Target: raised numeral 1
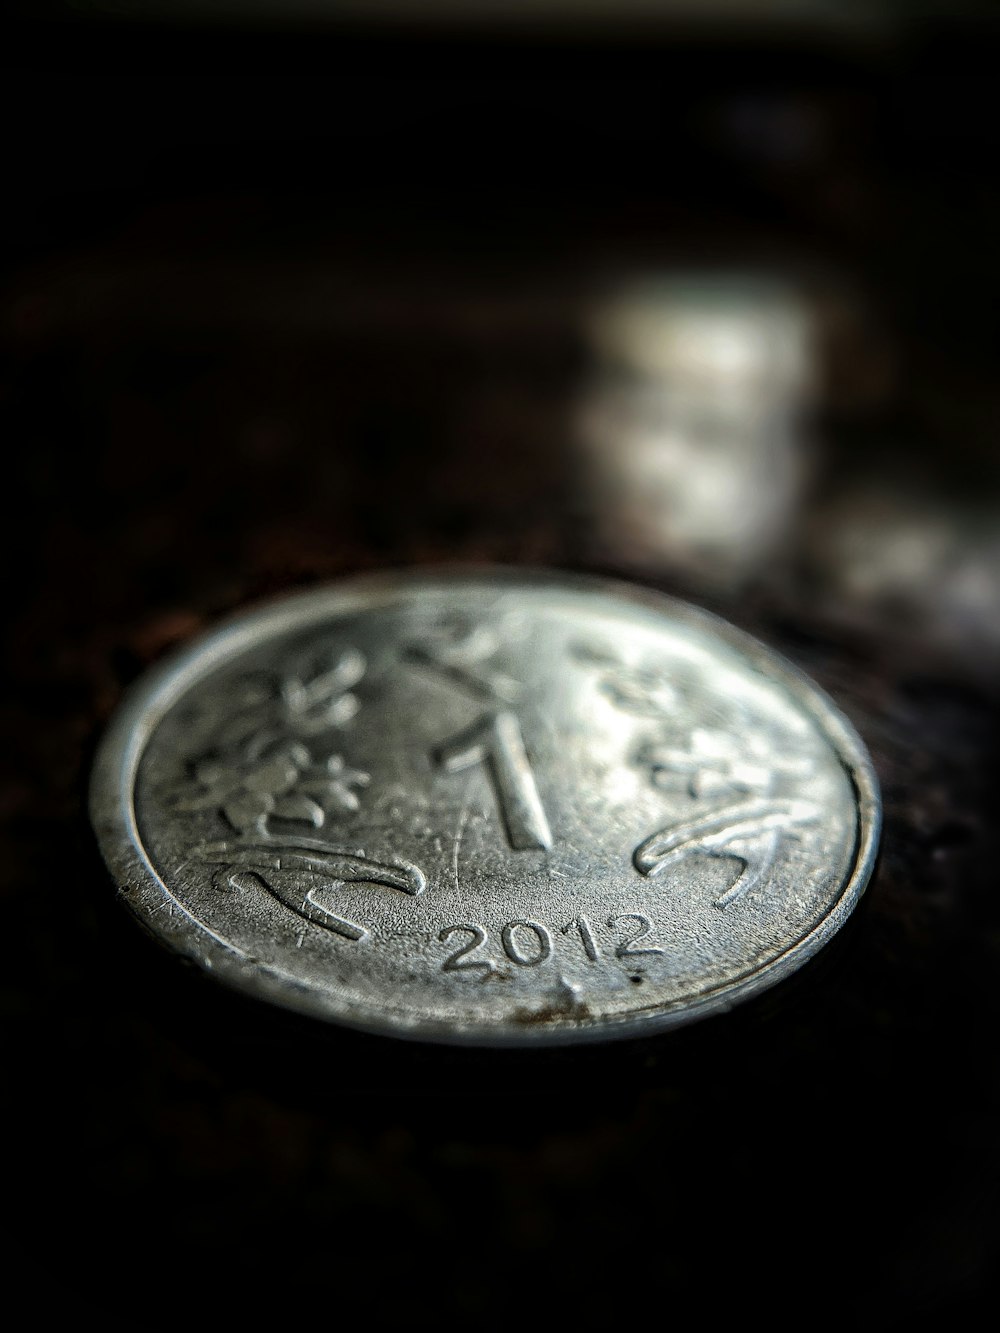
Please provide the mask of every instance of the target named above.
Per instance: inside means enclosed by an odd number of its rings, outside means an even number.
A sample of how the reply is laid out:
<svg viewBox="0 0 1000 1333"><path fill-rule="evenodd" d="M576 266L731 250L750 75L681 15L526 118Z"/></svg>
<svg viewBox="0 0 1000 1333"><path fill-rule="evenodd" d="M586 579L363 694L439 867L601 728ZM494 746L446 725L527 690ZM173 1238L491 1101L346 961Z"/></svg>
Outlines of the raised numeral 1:
<svg viewBox="0 0 1000 1333"><path fill-rule="evenodd" d="M599 953L590 925L585 916L579 916L561 927L563 934L567 935L575 929L579 934L586 955L591 962L598 961Z"/></svg>
<svg viewBox="0 0 1000 1333"><path fill-rule="evenodd" d="M518 719L512 712L505 711L486 715L461 734L439 747L435 754L437 762L448 772L457 772L478 764L485 766L491 778L510 844L515 850L546 849L551 846L551 834L525 750Z"/></svg>

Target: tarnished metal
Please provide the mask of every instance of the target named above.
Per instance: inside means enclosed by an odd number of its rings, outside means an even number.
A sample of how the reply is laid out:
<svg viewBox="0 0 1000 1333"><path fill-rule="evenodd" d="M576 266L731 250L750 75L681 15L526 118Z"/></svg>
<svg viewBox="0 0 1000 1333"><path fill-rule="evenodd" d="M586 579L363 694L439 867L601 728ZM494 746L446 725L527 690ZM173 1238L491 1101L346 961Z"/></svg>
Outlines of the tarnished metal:
<svg viewBox="0 0 1000 1333"><path fill-rule="evenodd" d="M826 696L770 650L705 612L646 591L598 580L494 571L364 577L278 601L232 619L167 660L134 688L112 722L96 759L90 808L102 850L126 902L156 935L231 985L293 1009L380 1033L451 1042L528 1045L637 1036L723 1009L793 972L841 927L868 881L879 835L879 799L872 767L860 739Z"/></svg>

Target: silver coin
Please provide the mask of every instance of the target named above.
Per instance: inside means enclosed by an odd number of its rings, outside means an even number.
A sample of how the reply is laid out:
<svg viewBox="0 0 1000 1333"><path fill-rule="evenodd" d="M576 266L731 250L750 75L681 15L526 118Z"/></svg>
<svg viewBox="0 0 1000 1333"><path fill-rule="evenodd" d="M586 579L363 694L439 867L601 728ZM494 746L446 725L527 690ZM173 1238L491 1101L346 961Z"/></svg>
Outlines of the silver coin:
<svg viewBox="0 0 1000 1333"><path fill-rule="evenodd" d="M632 1037L684 1023L748 998L800 967L842 926L865 887L875 855L880 818L877 782L861 739L823 693L773 652L711 615L658 595L602 580L494 572L365 577L281 600L232 619L176 654L136 685L113 720L95 761L91 813L104 856L128 905L155 934L222 980L284 1006L370 1031L439 1041L510 1045Z"/></svg>

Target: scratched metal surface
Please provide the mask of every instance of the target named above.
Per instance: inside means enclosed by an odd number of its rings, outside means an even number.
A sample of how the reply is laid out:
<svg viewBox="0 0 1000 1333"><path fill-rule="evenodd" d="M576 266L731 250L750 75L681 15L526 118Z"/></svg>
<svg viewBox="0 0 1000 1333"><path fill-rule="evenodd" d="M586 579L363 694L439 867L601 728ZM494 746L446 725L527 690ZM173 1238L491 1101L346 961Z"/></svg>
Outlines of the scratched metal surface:
<svg viewBox="0 0 1000 1333"><path fill-rule="evenodd" d="M799 968L842 925L866 885L877 847L880 798L864 745L831 703L766 649L692 608L631 589L543 574L534 580L496 573L362 579L274 603L197 641L136 688L115 718L96 760L90 807L103 852L123 899L153 932L224 981L292 1008L385 1034L494 1045L633 1037L725 1010Z"/></svg>
<svg viewBox="0 0 1000 1333"><path fill-rule="evenodd" d="M262 42L219 40L199 79L147 78L151 52L120 42L132 80L104 67L110 32L74 33L59 67L49 27L20 81L9 80L4 243L5 627L2 998L8 1290L65 1323L97 1313L105 1327L284 1326L313 1318L512 1325L556 1306L565 1321L646 1322L826 1315L854 1327L972 1326L994 1288L1000 1242L997 1032L1000 904L995 887L997 680L988 616L957 612L958 637L944 643L933 618L954 607L932 561L872 601L873 560L840 586L822 512L877 470L887 482L866 537L885 531L890 499L925 479L925 513L970 535L996 494L996 188L995 39L930 33L884 49L665 50L652 41L585 56L569 71L548 51L529 80L486 81L467 51L465 84L448 92L455 61L374 49L378 90L350 84L350 61L311 41L313 78L261 83ZM391 1041L251 1002L147 941L115 898L86 817L86 784L99 738L128 686L221 617L264 598L367 571L444 562L529 563L623 578L701 603L778 650L825 689L865 739L882 786L885 820L879 865L851 921L796 977L726 1015L639 1041L530 1051L460 1049ZM864 291L883 340L827 339L828 388L814 415L813 491L797 510L791 560L734 588L700 586L669 557L640 551L610 492L583 506L572 426L589 363L578 327L580 276L621 264L672 268L704 255L832 270L836 292ZM259 66L221 89L218 71L248 49ZM159 30L155 42L180 68L184 44Z"/></svg>

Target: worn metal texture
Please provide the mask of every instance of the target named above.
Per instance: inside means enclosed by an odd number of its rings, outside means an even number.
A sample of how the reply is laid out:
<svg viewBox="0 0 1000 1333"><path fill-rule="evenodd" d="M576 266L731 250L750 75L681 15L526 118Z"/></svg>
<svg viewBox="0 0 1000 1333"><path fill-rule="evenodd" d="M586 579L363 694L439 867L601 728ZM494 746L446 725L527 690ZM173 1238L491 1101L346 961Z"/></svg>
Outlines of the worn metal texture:
<svg viewBox="0 0 1000 1333"><path fill-rule="evenodd" d="M497 570L478 574L368 577L273 603L198 640L133 689L100 748L92 786L91 815L122 897L153 932L232 985L283 1005L374 1031L457 1042L527 1044L635 1036L726 1009L800 967L842 924L867 882L877 846L879 803L873 771L861 741L828 699L763 646L689 606L622 585Z"/></svg>

